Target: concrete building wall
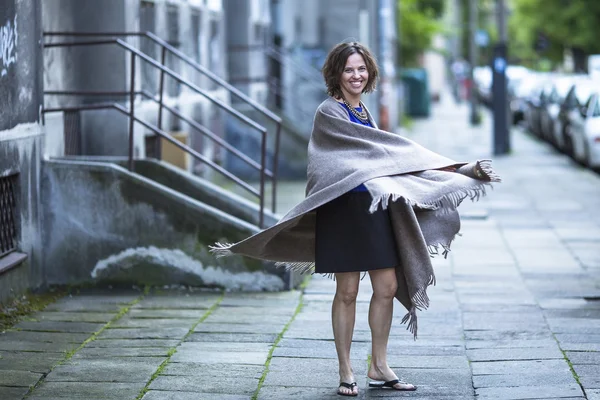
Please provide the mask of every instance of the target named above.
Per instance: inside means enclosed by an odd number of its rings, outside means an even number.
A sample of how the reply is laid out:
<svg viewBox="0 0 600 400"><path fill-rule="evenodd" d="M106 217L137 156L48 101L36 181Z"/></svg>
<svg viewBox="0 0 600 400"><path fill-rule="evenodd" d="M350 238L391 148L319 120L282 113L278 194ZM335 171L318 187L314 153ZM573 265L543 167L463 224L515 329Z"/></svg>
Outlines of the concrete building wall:
<svg viewBox="0 0 600 400"><path fill-rule="evenodd" d="M256 227L196 200L124 169L114 164L57 160L46 162L43 186L44 205L43 244L48 267L47 278L50 284L93 282L101 265L111 263L116 270L102 277L123 283L152 284L209 284L217 281L222 274L257 273L265 283L258 290L281 290L291 277L285 270L258 260L240 257L216 259L208 251L208 246L218 240L239 241L259 231ZM124 257L123 252L129 252L135 261L128 257L120 262L110 262L116 257ZM168 257L181 254L180 263L168 263ZM147 256L148 252L157 255L151 261ZM127 270L127 263L133 263L132 270ZM223 287L227 287L227 282L222 282Z"/></svg>
<svg viewBox="0 0 600 400"><path fill-rule="evenodd" d="M16 207L16 251L4 257L0 257L0 303L30 288L40 286L43 282L40 229L40 191L41 153L44 141L44 130L40 122L40 111L42 100L41 49L39 45L41 30L39 1L0 0L0 70L0 180L16 174L14 192ZM11 269L6 269L8 259L18 253L27 256L22 263L13 264ZM6 231L6 225L0 228Z"/></svg>
<svg viewBox="0 0 600 400"><path fill-rule="evenodd" d="M121 32L150 31L222 77L227 78L221 1L179 0L58 0L43 3L44 31L93 32ZM48 90L127 91L130 87L130 54L116 45L76 48L53 48L45 50L45 83ZM80 112L79 118L81 141L81 155L102 155L125 156L128 152L128 118L114 110ZM177 108L186 116L216 131L218 135L223 136L219 110L208 100L165 74L164 96L167 104ZM210 158L218 157L213 144L168 112L163 112L161 129L184 137L186 143ZM168 52L165 63L169 69L207 91L210 96L229 102L228 94ZM159 93L159 70L137 57L136 65L135 88L145 90L154 95ZM130 106L125 96L90 96L64 97L51 96L46 99L46 107L107 101ZM154 102L137 97L135 108L136 115L154 125L158 125L158 105ZM147 156L146 138L155 134L137 123L134 128L134 155L140 157ZM153 58L160 60L160 47L145 38L122 38ZM47 115L49 136L56 140L62 140L64 126L61 115ZM50 155L59 156L65 146L53 142ZM46 38L51 42L75 40L70 37ZM187 168L192 171L197 164L191 160Z"/></svg>

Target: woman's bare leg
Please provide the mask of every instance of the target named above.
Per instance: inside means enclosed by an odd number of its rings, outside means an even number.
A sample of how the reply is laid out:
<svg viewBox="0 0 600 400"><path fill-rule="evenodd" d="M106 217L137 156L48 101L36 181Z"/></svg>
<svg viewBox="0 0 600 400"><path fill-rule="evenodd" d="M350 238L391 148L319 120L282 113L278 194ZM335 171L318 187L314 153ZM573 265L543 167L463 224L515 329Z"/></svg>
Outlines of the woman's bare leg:
<svg viewBox="0 0 600 400"><path fill-rule="evenodd" d="M369 311L369 324L372 336L372 357L368 377L374 380L383 381L390 381L398 378L396 375L389 367L387 361L387 348L393 313L393 302L397 286L397 282L394 268L378 269L369 272L373 290L373 295L371 299ZM394 386L398 389L411 389L413 385L399 383Z"/></svg>
<svg viewBox="0 0 600 400"><path fill-rule="evenodd" d="M350 352L353 333L355 323L356 305L356 300L358 292L360 277L360 272L336 273L336 292L332 306L332 322L335 344L338 357L339 365L340 382L351 383L355 381L350 360ZM343 387L339 387L339 392L346 394L358 393L358 387L351 389Z"/></svg>

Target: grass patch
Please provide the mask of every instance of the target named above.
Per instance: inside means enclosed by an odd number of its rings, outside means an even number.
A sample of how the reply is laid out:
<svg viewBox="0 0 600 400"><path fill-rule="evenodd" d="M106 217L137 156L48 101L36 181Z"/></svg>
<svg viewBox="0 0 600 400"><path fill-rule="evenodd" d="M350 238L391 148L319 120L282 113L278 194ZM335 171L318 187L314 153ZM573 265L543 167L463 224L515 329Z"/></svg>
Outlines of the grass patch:
<svg viewBox="0 0 600 400"><path fill-rule="evenodd" d="M296 316L300 313L303 307L303 292L300 297L300 301L294 313L288 322L281 331L276 338L268 354L267 359L265 363L265 368L261 377L258 384L257 388L252 397L251 400L257 400L260 391L263 385L269 371L269 367L272 357L274 351L278 344L281 340L291 324L295 320Z"/></svg>
<svg viewBox="0 0 600 400"><path fill-rule="evenodd" d="M46 307L69 293L69 290L65 288L53 288L49 291L44 293L28 293L17 298L4 305L0 305L0 332L4 331L12 327L19 322L27 318L31 319L28 315L41 311Z"/></svg>
<svg viewBox="0 0 600 400"><path fill-rule="evenodd" d="M565 351L561 349L560 350L561 352L568 365L573 376L578 384L583 390L583 387L581 383L580 378L576 372L571 361L569 359Z"/></svg>
<svg viewBox="0 0 600 400"><path fill-rule="evenodd" d="M177 347L187 339L194 331L197 326L208 318L218 307L222 301L225 295L225 292L222 292L221 296L217 300L203 315L200 319L196 321L188 331L184 337L173 347L169 349L166 359L162 362L141 391L136 398L136 400L141 400L144 395L149 391L149 387L154 380L159 376L170 361L171 357L176 353Z"/></svg>

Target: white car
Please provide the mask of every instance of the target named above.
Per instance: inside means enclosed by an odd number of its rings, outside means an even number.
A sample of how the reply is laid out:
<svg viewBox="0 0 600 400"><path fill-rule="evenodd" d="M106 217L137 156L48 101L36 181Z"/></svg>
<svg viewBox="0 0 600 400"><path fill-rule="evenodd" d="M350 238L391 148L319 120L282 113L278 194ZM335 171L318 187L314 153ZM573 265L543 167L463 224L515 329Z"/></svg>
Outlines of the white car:
<svg viewBox="0 0 600 400"><path fill-rule="evenodd" d="M576 108L573 112L571 122L567 134L572 146L572 155L575 160L595 169L600 168L600 88L596 88L583 106Z"/></svg>

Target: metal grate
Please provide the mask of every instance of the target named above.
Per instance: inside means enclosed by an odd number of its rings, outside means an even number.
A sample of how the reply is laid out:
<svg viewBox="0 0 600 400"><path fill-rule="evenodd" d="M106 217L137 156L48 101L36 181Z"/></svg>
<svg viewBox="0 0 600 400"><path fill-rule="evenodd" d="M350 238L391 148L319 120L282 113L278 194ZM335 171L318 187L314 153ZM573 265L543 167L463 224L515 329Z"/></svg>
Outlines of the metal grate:
<svg viewBox="0 0 600 400"><path fill-rule="evenodd" d="M15 174L4 177L0 177L0 257L1 257L15 250L16 250L17 242L16 216L17 212L16 191L18 174Z"/></svg>
<svg viewBox="0 0 600 400"><path fill-rule="evenodd" d="M64 155L81 155L82 151L81 124L80 111L65 111L63 115L64 131Z"/></svg>

